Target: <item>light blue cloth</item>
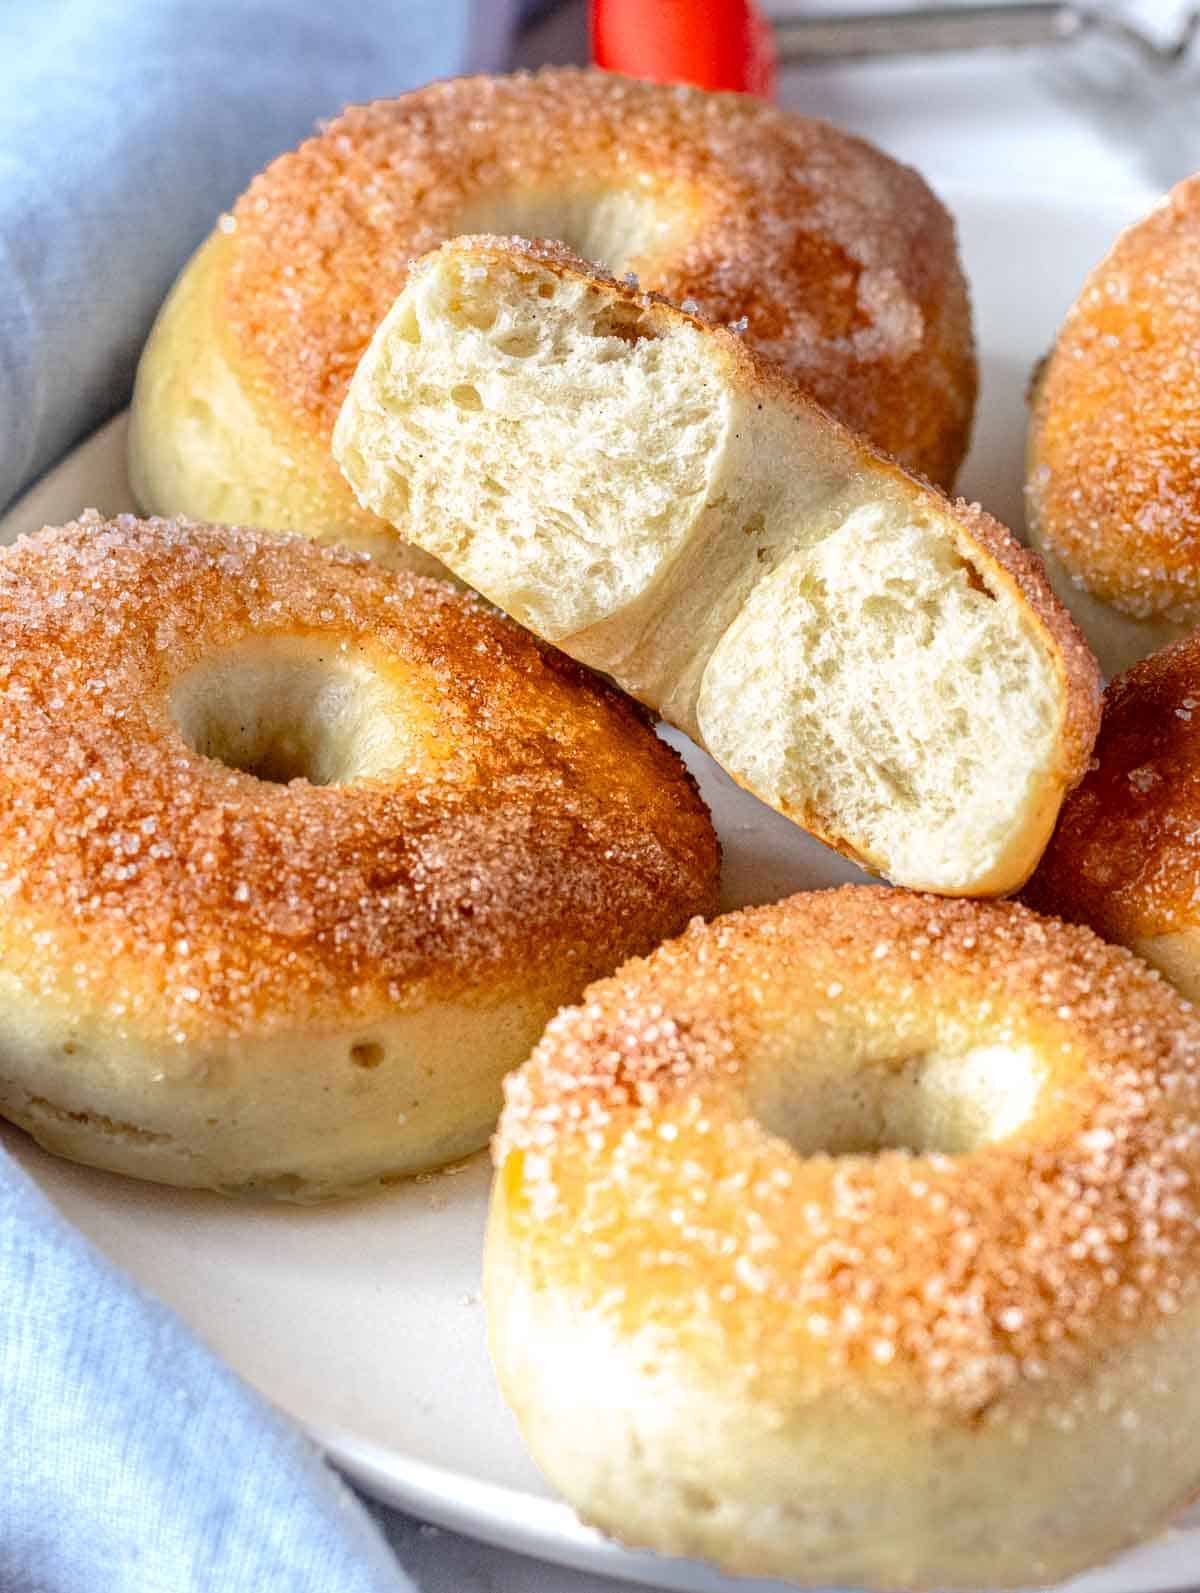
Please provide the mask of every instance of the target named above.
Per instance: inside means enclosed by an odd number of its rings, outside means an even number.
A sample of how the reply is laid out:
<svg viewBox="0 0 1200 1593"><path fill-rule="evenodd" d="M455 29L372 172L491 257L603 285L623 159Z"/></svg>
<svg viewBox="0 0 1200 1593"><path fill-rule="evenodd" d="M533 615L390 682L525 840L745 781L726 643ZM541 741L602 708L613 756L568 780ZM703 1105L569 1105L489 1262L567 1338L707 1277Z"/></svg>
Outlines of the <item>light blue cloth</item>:
<svg viewBox="0 0 1200 1593"><path fill-rule="evenodd" d="M342 1593L398 1593L412 1588L364 1510L294 1425L277 1415L195 1340L172 1313L116 1273L55 1211L8 1158L0 1169L0 1588L5 1593Z"/></svg>
<svg viewBox="0 0 1200 1593"><path fill-rule="evenodd" d="M363 4L308 0L3 0L0 4L0 511L75 442L126 402L138 353L155 312L180 265L258 169L347 103L396 93L434 77L501 64L517 0L372 0Z"/></svg>
<svg viewBox="0 0 1200 1593"><path fill-rule="evenodd" d="M381 0L364 6L305 0L8 0L0 6L0 507L127 400L138 349L178 267L259 166L348 102L392 94L439 75L500 64L517 0ZM0 1591L14 1593L392 1593L411 1587L365 1512L303 1437L197 1343L176 1318L129 1283L58 1217L19 1169L0 1152Z"/></svg>

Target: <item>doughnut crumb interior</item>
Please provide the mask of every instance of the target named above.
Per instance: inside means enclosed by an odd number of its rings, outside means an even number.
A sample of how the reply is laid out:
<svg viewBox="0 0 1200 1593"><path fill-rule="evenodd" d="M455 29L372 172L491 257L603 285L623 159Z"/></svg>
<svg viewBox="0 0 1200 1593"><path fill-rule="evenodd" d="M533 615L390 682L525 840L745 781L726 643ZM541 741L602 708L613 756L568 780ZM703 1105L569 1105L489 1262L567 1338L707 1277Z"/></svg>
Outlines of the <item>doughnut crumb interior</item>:
<svg viewBox="0 0 1200 1593"><path fill-rule="evenodd" d="M381 569L363 555L259 531L91 514L0 549L0 1109L48 1149L81 1162L164 1183L309 1201L444 1164L480 1148L495 1124L503 1074L525 1058L548 1018L596 976L716 908L719 845L692 778L634 703L447 583Z"/></svg>
<svg viewBox="0 0 1200 1593"><path fill-rule="evenodd" d="M862 886L808 894L691 927L685 935L590 988L578 1006L555 1017L529 1062L507 1081L484 1266L490 1346L501 1385L538 1464L584 1517L628 1545L711 1560L730 1573L815 1585L910 1590L1041 1586L1085 1569L1161 1527L1200 1487L1200 1014L1129 952L1014 904L951 901Z"/></svg>
<svg viewBox="0 0 1200 1593"><path fill-rule="evenodd" d="M334 434L334 451L360 500L529 628L607 674L703 745L738 782L857 861L899 883L951 894L1005 894L1026 880L1049 837L1063 796L1083 773L1097 724L1099 685L1095 662L1034 561L979 507L950 503L832 419L733 333L604 274L554 244L463 237L420 260L358 367Z"/></svg>

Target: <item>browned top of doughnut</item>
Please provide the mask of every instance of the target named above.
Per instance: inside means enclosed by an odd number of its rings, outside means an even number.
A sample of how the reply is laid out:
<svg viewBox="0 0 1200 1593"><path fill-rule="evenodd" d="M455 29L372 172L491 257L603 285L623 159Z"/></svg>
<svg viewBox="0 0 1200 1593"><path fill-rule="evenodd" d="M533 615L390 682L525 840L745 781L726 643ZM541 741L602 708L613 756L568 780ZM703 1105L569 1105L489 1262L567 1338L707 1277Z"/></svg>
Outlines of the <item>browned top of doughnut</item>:
<svg viewBox="0 0 1200 1593"><path fill-rule="evenodd" d="M199 1032L241 1032L306 1015L312 1023L447 998L487 1000L578 968L581 981L714 907L719 850L706 810L686 769L631 701L482 604L439 582L382 570L360 556L266 533L90 513L0 551L0 938L3 966L43 995L189 1040ZM317 636L335 654L370 660L403 679L425 755L393 777L327 786L264 781L191 751L170 714L168 687L195 664L250 636Z"/></svg>
<svg viewBox="0 0 1200 1593"><path fill-rule="evenodd" d="M231 242L226 300L229 325L270 391L328 435L365 344L403 286L408 262L460 231L479 198L544 192L569 196L628 190L684 218L683 236L661 252L619 262L677 303L692 298L712 320L747 321L747 339L784 365L828 407L913 467L948 481L965 447L975 383L969 313L951 220L918 175L845 133L744 97L649 84L595 72L567 69L507 77L475 77L437 83L396 100L351 109L257 178L224 223Z"/></svg>
<svg viewBox="0 0 1200 1593"><path fill-rule="evenodd" d="M1099 932L1122 941L1174 932L1200 920L1200 638L1187 638L1142 661L1111 683L1104 697L1102 723L1090 772L1066 801L1053 840L1025 893L1032 906L1093 925Z"/></svg>
<svg viewBox="0 0 1200 1593"><path fill-rule="evenodd" d="M1092 271L1061 329L1036 395L1031 442L1030 501L1045 543L1091 594L1139 620L1161 615L1188 620L1200 612L1200 363L1194 355L1200 339L1200 177L1179 184L1145 219L1122 234L1107 257Z"/></svg>
<svg viewBox="0 0 1200 1593"><path fill-rule="evenodd" d="M1175 1312L1195 1291L1200 1260L1200 1016L1131 954L1014 904L940 899L869 887L848 887L724 917L627 966L552 1021L530 1062L510 1077L496 1148L509 1230L536 1270L537 1286L603 1314L660 1356L685 1355L691 1369L777 1407L827 1392L893 1399L969 1421L1015 1419L1026 1395L1071 1423L1101 1356ZM1030 1120L1006 1137L953 1156L884 1150L872 1155L802 1155L762 1126L749 1104L752 1078L787 1072L848 1034L902 1060L932 1014L943 1044L1030 1047L1043 1071Z"/></svg>

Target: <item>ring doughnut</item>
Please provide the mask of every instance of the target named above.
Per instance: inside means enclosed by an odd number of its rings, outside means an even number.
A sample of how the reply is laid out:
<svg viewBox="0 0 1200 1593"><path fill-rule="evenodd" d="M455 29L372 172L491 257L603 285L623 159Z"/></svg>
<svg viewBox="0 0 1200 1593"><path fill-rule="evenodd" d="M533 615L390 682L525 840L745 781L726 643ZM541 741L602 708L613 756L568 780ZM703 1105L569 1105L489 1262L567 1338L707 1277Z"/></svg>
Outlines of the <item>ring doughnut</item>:
<svg viewBox="0 0 1200 1593"><path fill-rule="evenodd" d="M352 109L259 175L183 273L157 323L138 370L131 434L131 480L144 510L282 528L361 545L427 569L431 562L356 504L329 455L330 434L350 377L377 324L403 286L409 261L453 234L485 231L552 236L719 321L746 321L748 341L783 366L838 415L909 466L948 484L968 442L976 379L969 309L951 219L918 175L854 137L746 98L643 83L585 70L549 70L533 76L475 77L437 83L395 100Z"/></svg>
<svg viewBox="0 0 1200 1593"><path fill-rule="evenodd" d="M1104 698L1100 733L1089 773L1065 802L1056 833L1024 895L1030 906L1089 926L1108 940L1127 946L1160 970L1189 999L1200 1002L1200 892L1197 888L1196 838L1200 815L1200 638L1182 640L1145 659L1109 685Z"/></svg>
<svg viewBox="0 0 1200 1593"><path fill-rule="evenodd" d="M1130 953L1017 905L951 901L850 886L692 926L684 936L589 989L581 1005L554 1018L529 1062L507 1082L486 1251L485 1288L492 1359L536 1461L584 1517L631 1544L714 1560L729 1572L826 1585L911 1589L1040 1585L1084 1568L1160 1525L1200 1484L1200 1287L1200 1016Z"/></svg>
<svg viewBox="0 0 1200 1593"><path fill-rule="evenodd" d="M103 520L95 513L0 550L0 1111L51 1150L86 1163L166 1183L308 1200L443 1163L480 1147L496 1121L502 1075L526 1056L550 1015L594 977L715 907L719 847L691 777L636 709L611 688L455 589L298 539L169 521Z"/></svg>
<svg viewBox="0 0 1200 1593"><path fill-rule="evenodd" d="M1030 539L1045 559L1052 583L1081 626L1109 677L1200 625L1200 479L1194 463L1200 440L1200 375L1191 353L1200 338L1200 176L1181 183L1140 222L1126 230L1088 277L1035 384L1029 446L1028 497Z"/></svg>

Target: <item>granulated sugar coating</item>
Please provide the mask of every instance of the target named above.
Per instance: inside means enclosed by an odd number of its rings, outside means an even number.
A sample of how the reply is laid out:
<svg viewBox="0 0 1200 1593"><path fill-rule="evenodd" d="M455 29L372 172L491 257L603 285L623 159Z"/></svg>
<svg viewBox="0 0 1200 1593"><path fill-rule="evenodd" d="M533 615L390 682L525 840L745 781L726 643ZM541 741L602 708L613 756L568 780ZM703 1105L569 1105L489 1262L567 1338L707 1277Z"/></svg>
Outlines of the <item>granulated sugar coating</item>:
<svg viewBox="0 0 1200 1593"><path fill-rule="evenodd" d="M1090 771L1066 801L1054 838L1025 894L1031 905L1089 925L1120 943L1183 932L1200 923L1200 638L1188 638L1156 653L1113 682L1105 694L1101 729Z"/></svg>
<svg viewBox="0 0 1200 1593"><path fill-rule="evenodd" d="M24 1000L42 1001L121 1035L166 1036L179 1043L285 1032L419 1008L437 999L496 1000L506 991L583 983L715 905L718 845L691 777L633 704L475 600L437 582L382 571L361 557L263 533L86 513L78 523L23 539L0 553L0 936L5 977ZM354 1045L346 1071L363 1081L383 1059L379 1045ZM219 746L251 749L238 768L203 753Z"/></svg>
<svg viewBox="0 0 1200 1593"><path fill-rule="evenodd" d="M529 1063L510 1079L496 1147L510 1255L543 1295L604 1318L625 1341L653 1341L661 1355L787 1416L827 1397L891 1401L937 1422L1014 1423L1043 1418L1066 1429L1116 1397L1105 1359L1126 1345L1145 1345L1196 1297L1200 1246L1200 1016L1139 961L1090 934L1011 905L952 901L853 886L693 925L683 937L590 989L581 1005L556 1017ZM1153 1421L1169 1390L1146 1383L1126 1422Z"/></svg>
<svg viewBox="0 0 1200 1593"><path fill-rule="evenodd" d="M460 232L544 233L617 270L718 322L744 323L747 342L780 363L831 410L909 466L949 485L965 448L974 399L975 370L967 300L950 219L918 175L849 135L737 95L712 95L572 69L438 83L397 100L351 109L296 151L275 161L238 202L227 235L226 328L270 401L300 412L327 438L365 344L404 285L408 262Z"/></svg>
<svg viewBox="0 0 1200 1593"><path fill-rule="evenodd" d="M1030 501L1043 543L1061 560L1073 581L1122 613L1143 620L1159 617L1194 624L1200 617L1200 365L1195 356L1200 325L1200 177L1182 183L1140 223L1126 231L1091 274L1063 326L1036 395L1030 459Z"/></svg>

